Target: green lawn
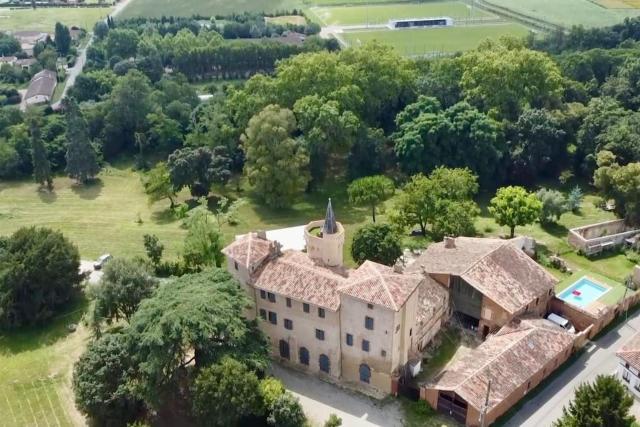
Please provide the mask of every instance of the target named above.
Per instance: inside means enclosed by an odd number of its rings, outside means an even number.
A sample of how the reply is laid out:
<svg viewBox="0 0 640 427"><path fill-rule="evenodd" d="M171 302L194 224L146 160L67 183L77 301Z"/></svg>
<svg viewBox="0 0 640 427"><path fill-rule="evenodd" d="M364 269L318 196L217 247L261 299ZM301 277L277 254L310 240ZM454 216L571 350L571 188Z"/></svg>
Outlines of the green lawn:
<svg viewBox="0 0 640 427"><path fill-rule="evenodd" d="M9 8L0 8L0 29L13 31L24 30L34 30L53 33L56 22L61 22L68 26L75 26L83 28L90 31L98 20L103 19L111 12L112 7L105 7L101 8L50 8L9 10Z"/></svg>
<svg viewBox="0 0 640 427"><path fill-rule="evenodd" d="M314 7L309 9L309 13L314 14L324 25L339 25L374 24L385 24L391 19L415 18L445 16L456 18L487 17L492 15L477 8L473 8L460 1L435 1L437 2L389 4L362 6L330 7Z"/></svg>
<svg viewBox="0 0 640 427"><path fill-rule="evenodd" d="M186 1L168 0L133 0L123 11L120 18L176 16L189 17L196 15L210 16L219 15L228 15L233 13L252 12L272 12L302 7L302 2L295 0L190 0Z"/></svg>
<svg viewBox="0 0 640 427"><path fill-rule="evenodd" d="M574 25L582 25L586 27L594 27L614 25L623 21L625 17L629 17L640 16L640 10L626 9L608 9L588 0L486 0L492 4L509 9L515 12L569 28Z"/></svg>
<svg viewBox="0 0 640 427"><path fill-rule="evenodd" d="M422 55L437 52L453 52L470 50L475 48L485 39L497 39L503 36L525 37L529 31L526 27L518 24L494 24L491 25L466 26L424 29L393 30L359 31L347 32L340 35L350 46L356 46L374 40L389 44L402 54L407 55Z"/></svg>
<svg viewBox="0 0 640 427"><path fill-rule="evenodd" d="M397 3L409 3L416 2L416 0L301 0L305 5L314 6L332 6L353 5L374 4Z"/></svg>
<svg viewBox="0 0 640 427"><path fill-rule="evenodd" d="M86 303L82 302L70 307L66 314L61 315L45 327L34 330L22 330L8 334L0 334L0 413L2 417L0 424L7 427L39 426L76 426L85 424L84 417L75 409L71 381L72 364L80 355L86 344L88 333L82 326L72 333L67 330L68 323L78 323L86 307Z"/></svg>

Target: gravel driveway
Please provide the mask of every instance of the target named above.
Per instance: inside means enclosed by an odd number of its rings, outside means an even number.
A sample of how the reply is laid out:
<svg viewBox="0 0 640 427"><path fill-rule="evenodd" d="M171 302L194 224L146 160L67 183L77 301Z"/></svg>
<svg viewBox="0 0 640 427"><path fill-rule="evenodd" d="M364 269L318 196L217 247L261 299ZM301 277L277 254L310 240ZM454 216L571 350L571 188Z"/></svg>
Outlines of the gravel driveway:
<svg viewBox="0 0 640 427"><path fill-rule="evenodd" d="M402 427L402 411L398 402L386 400L382 402L357 393L348 391L320 380L318 378L288 369L274 363L271 369L271 373L282 381L288 390L298 397L308 418L312 421L314 426L322 426L332 412L342 418L342 426L349 427L370 427L374 426L395 427Z"/></svg>

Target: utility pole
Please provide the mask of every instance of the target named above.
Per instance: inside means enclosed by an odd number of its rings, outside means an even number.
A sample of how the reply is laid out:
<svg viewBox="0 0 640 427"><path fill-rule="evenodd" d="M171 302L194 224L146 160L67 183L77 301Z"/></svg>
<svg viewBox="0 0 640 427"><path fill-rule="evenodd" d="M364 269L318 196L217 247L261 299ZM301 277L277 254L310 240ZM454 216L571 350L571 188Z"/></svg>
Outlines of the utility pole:
<svg viewBox="0 0 640 427"><path fill-rule="evenodd" d="M491 380L489 380L487 388L487 391L484 405L483 405L480 417L480 427L485 427L486 419L486 415L488 408L489 398L491 387Z"/></svg>

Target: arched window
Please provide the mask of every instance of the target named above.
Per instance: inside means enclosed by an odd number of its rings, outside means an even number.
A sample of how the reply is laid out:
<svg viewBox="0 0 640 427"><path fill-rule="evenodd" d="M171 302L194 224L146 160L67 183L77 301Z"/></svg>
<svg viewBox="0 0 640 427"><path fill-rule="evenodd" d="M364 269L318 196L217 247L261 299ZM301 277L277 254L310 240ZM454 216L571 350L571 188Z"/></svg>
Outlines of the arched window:
<svg viewBox="0 0 640 427"><path fill-rule="evenodd" d="M300 364L307 365L308 367L309 363L309 352L305 347L301 347L299 350L299 360Z"/></svg>
<svg viewBox="0 0 640 427"><path fill-rule="evenodd" d="M284 358L289 359L290 357L289 345L287 341L283 340L279 340L279 345L280 357Z"/></svg>
<svg viewBox="0 0 640 427"><path fill-rule="evenodd" d="M368 365L366 364L361 364L359 368L360 381L365 383L369 383L370 381L371 371Z"/></svg>
<svg viewBox="0 0 640 427"><path fill-rule="evenodd" d="M322 353L319 357L319 364L320 370L326 373L330 373L330 362L329 357Z"/></svg>

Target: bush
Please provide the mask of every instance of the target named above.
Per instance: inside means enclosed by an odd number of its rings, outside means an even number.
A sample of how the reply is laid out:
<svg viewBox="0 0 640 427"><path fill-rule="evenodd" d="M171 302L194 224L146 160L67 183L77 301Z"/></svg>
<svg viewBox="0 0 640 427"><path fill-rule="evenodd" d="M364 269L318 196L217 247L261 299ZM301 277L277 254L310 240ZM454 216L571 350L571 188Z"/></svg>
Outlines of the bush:
<svg viewBox="0 0 640 427"><path fill-rule="evenodd" d="M352 256L359 265L368 260L386 265L392 266L402 254L402 249L400 245L400 238L393 230L391 226L387 224L370 224L361 228L355 233L351 250Z"/></svg>
<svg viewBox="0 0 640 427"><path fill-rule="evenodd" d="M303 427L306 422L306 417L298 400L290 392L286 392L277 398L273 405L271 412L268 417L268 423L273 426L278 427Z"/></svg>

